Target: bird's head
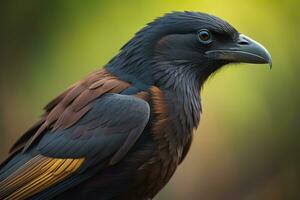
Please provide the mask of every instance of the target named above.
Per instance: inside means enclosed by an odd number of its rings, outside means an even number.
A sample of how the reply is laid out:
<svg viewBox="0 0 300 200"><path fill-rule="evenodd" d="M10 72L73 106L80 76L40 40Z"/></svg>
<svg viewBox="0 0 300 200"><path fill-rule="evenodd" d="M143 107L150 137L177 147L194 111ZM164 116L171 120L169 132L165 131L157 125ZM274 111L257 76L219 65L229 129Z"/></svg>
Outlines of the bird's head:
<svg viewBox="0 0 300 200"><path fill-rule="evenodd" d="M171 86L177 78L184 77L197 81L201 84L214 72L226 64L235 63L253 63L262 64L267 63L271 66L272 64L271 57L267 50L259 43L240 33L227 22L217 17L202 13L196 12L173 12L161 17L150 23L136 34L134 38L127 43L121 50L120 54L111 61L110 66L119 66L117 71L119 70L129 75L128 78L132 75L140 81L149 84L154 84L162 85L167 83Z"/></svg>

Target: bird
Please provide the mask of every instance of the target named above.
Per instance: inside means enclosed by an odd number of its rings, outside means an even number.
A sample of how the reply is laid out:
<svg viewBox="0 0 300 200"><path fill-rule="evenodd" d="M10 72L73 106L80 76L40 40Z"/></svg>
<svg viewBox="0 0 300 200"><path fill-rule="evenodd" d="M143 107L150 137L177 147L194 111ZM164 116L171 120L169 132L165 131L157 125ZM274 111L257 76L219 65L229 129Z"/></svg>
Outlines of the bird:
<svg viewBox="0 0 300 200"><path fill-rule="evenodd" d="M236 63L268 64L272 66L271 54L261 44L239 32L226 21L210 14L192 11L174 11L154 19L135 34L108 63L67 89L48 104L44 109L44 113L39 120L17 140L10 150L9 155L0 165L0 199L7 200L58 200L62 199L111 200L149 200L154 198L169 181L178 167L184 160L191 146L193 135L199 124L202 111L200 92L206 80L224 66Z"/></svg>

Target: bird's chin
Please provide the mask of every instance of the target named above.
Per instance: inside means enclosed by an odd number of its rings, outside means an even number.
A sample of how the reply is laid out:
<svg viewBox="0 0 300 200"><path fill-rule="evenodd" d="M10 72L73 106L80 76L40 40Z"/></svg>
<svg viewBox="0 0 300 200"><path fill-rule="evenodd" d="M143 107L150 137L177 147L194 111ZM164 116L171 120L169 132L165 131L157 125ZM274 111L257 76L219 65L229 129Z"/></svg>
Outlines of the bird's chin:
<svg viewBox="0 0 300 200"><path fill-rule="evenodd" d="M231 63L228 61L220 60L216 60L218 61L211 62L204 64L199 65L199 69L200 69L198 74L199 80L201 84L202 85L209 77L214 75L216 73L222 68L227 65Z"/></svg>

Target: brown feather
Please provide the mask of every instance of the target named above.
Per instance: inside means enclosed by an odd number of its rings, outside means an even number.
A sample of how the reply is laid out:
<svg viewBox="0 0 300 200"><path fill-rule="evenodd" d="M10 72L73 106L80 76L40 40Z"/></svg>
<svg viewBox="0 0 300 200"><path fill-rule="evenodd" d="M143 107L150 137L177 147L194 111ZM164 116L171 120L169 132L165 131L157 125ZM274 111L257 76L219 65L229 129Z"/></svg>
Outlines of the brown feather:
<svg viewBox="0 0 300 200"><path fill-rule="evenodd" d="M91 102L98 98L106 93L119 93L121 92L130 86L127 82L120 80L116 77L108 73L106 69L96 71L88 76L83 80L74 85L64 92L52 101L46 106L45 120L31 138L18 145L20 149L21 146L25 152L36 141L45 130L50 128L54 131L58 129L64 129L68 128L72 126L82 118L91 108Z"/></svg>
<svg viewBox="0 0 300 200"><path fill-rule="evenodd" d="M166 102L165 101L163 92L157 87L154 86L150 88L150 91L152 95L151 98L153 105L153 114L154 112L157 116L157 121L154 125L153 130L154 134L160 134L164 126L168 123L167 112Z"/></svg>
<svg viewBox="0 0 300 200"><path fill-rule="evenodd" d="M142 91L134 95L135 96L148 102L149 100L149 93L144 91Z"/></svg>

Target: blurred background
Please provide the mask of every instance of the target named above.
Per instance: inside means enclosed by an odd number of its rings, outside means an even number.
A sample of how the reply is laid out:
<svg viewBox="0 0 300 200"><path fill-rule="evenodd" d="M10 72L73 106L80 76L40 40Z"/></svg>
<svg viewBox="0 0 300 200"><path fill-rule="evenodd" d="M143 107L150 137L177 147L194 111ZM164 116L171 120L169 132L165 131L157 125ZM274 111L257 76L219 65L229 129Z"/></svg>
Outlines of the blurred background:
<svg viewBox="0 0 300 200"><path fill-rule="evenodd" d="M195 135L191 151L170 182L157 196L156 200L181 200L185 199L222 200L300 200L300 85L299 81L300 67L300 25L300 2L296 0L246 0L242 1L232 0L197 0L167 1L125 0L72 1L14 0L0 3L0 88L1 92L0 105L0 159L4 158L13 142L29 127L33 124L42 113L42 107L55 96L70 85L96 69L105 65L118 51L120 47L148 22L165 13L175 10L188 10L208 12L227 20L241 32L255 39L265 45L273 56L273 69L269 71L268 66L243 64L226 67L209 80L202 91L203 107L202 121Z"/></svg>

